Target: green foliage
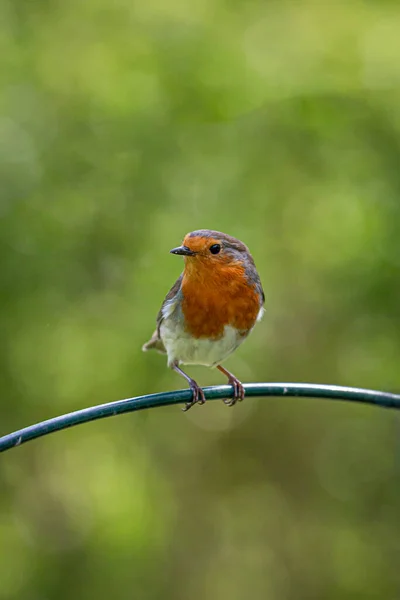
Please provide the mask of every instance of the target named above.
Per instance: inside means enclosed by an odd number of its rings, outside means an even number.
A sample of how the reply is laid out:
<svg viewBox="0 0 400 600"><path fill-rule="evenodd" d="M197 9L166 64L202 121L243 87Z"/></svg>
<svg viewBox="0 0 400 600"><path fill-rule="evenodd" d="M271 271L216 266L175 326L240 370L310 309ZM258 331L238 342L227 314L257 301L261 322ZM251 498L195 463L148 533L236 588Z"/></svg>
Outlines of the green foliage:
<svg viewBox="0 0 400 600"><path fill-rule="evenodd" d="M1 4L0 179L0 327L1 434L58 414L101 402L183 386L181 379L167 369L163 356L141 353L141 345L151 335L159 305L183 264L167 252L190 230L208 226L237 236L251 246L267 295L266 317L226 366L244 381L314 381L395 390L400 389L400 283L400 179L399 6L382 0L362 3L250 2L151 0L145 3L117 0L5 2ZM398 560L400 476L398 414L364 407L283 399L248 401L232 410L216 402L183 415L176 406L98 422L39 440L3 455L0 464L0 600L71 599L239 599L248 596L270 600L395 598L398 594ZM204 385L224 381L218 372L194 367L190 372Z"/></svg>

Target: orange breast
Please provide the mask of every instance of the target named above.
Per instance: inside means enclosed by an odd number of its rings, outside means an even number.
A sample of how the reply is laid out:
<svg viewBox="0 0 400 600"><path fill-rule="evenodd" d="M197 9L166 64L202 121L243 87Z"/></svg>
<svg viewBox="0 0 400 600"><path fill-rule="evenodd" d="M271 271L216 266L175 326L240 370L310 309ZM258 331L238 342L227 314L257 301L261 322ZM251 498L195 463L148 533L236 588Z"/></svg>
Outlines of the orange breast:
<svg viewBox="0 0 400 600"><path fill-rule="evenodd" d="M260 307L259 297L254 286L248 283L242 265L224 266L211 273L209 269L196 268L195 272L185 270L182 285L183 298L182 307L186 330L197 338L212 338L217 339L222 337L226 324L234 327L245 334L254 326Z"/></svg>

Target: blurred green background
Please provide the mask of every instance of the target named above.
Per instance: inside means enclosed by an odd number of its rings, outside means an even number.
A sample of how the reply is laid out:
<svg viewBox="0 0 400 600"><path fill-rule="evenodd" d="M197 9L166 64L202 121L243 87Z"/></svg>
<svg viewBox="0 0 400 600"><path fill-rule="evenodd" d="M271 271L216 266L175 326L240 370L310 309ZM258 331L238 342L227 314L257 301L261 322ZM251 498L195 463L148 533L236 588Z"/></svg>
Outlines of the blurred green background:
<svg viewBox="0 0 400 600"><path fill-rule="evenodd" d="M216 228L242 239L251 247L267 296L266 317L227 365L242 381L303 381L352 385L396 391L400 389L400 4L393 2L284 2L209 0L178 1L76 0L3 1L1 5L0 214L1 434L62 413L98 403L185 386L160 355L140 352L151 333L160 303L182 268L182 260L167 253L192 229ZM2 455L0 462L0 600L174 599L219 600L399 599L400 592L400 415L381 409L306 399L250 399L230 410L217 401L184 414L174 406L87 424L33 442ZM187 370L203 385L226 382L220 373L196 366Z"/></svg>

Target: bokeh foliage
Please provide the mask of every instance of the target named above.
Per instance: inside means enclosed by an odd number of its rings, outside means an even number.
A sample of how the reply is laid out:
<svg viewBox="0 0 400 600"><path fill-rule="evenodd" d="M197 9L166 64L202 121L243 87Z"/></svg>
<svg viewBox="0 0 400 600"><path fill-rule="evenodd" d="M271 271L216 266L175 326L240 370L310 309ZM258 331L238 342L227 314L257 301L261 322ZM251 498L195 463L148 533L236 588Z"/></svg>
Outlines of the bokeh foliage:
<svg viewBox="0 0 400 600"><path fill-rule="evenodd" d="M400 8L396 2L264 2L148 0L3 1L1 5L0 68L0 212L1 434L72 409L129 396L182 387L183 382L166 368L163 357L141 353L141 345L151 334L161 300L181 270L181 260L167 253L188 231L203 227L219 229L245 240L253 252L268 297L266 318L227 365L244 381L312 381L396 390L400 389L400 70ZM231 410L216 402L183 415L175 406L93 423L45 438L4 454L0 462L0 600L181 599L234 600L249 597L269 600L399 598L400 472L399 414L378 409L310 400L249 400ZM194 367L190 372L204 385L224 381L220 373Z"/></svg>

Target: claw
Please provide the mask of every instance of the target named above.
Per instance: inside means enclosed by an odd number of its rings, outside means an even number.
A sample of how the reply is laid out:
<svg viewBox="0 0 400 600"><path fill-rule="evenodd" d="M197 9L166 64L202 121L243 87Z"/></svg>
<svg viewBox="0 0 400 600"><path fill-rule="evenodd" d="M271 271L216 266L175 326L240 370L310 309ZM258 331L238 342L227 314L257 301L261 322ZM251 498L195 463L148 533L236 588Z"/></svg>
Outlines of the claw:
<svg viewBox="0 0 400 600"><path fill-rule="evenodd" d="M180 368L177 362L176 362L171 365L173 369L186 379L189 384L190 388L192 391L192 400L185 405L181 410L185 412L191 408L196 403L200 404L204 404L206 400L204 393L201 387Z"/></svg>
<svg viewBox="0 0 400 600"><path fill-rule="evenodd" d="M237 401L243 401L245 395L245 391L243 386L241 382L234 376L230 376L228 379L228 383L233 386L234 393L232 398L222 400L228 406L234 406Z"/></svg>
<svg viewBox="0 0 400 600"><path fill-rule="evenodd" d="M228 382L233 388L233 398L224 399L223 401L227 406L231 406L235 405L237 401L243 401L245 394L245 390L241 382L230 372L226 369L220 365L217 365L218 370L220 370L224 375L228 377Z"/></svg>
<svg viewBox="0 0 400 600"><path fill-rule="evenodd" d="M203 405L206 401L205 397L204 392L200 386L192 379L189 384L193 394L191 401L187 403L181 410L185 412L191 408L195 404Z"/></svg>

